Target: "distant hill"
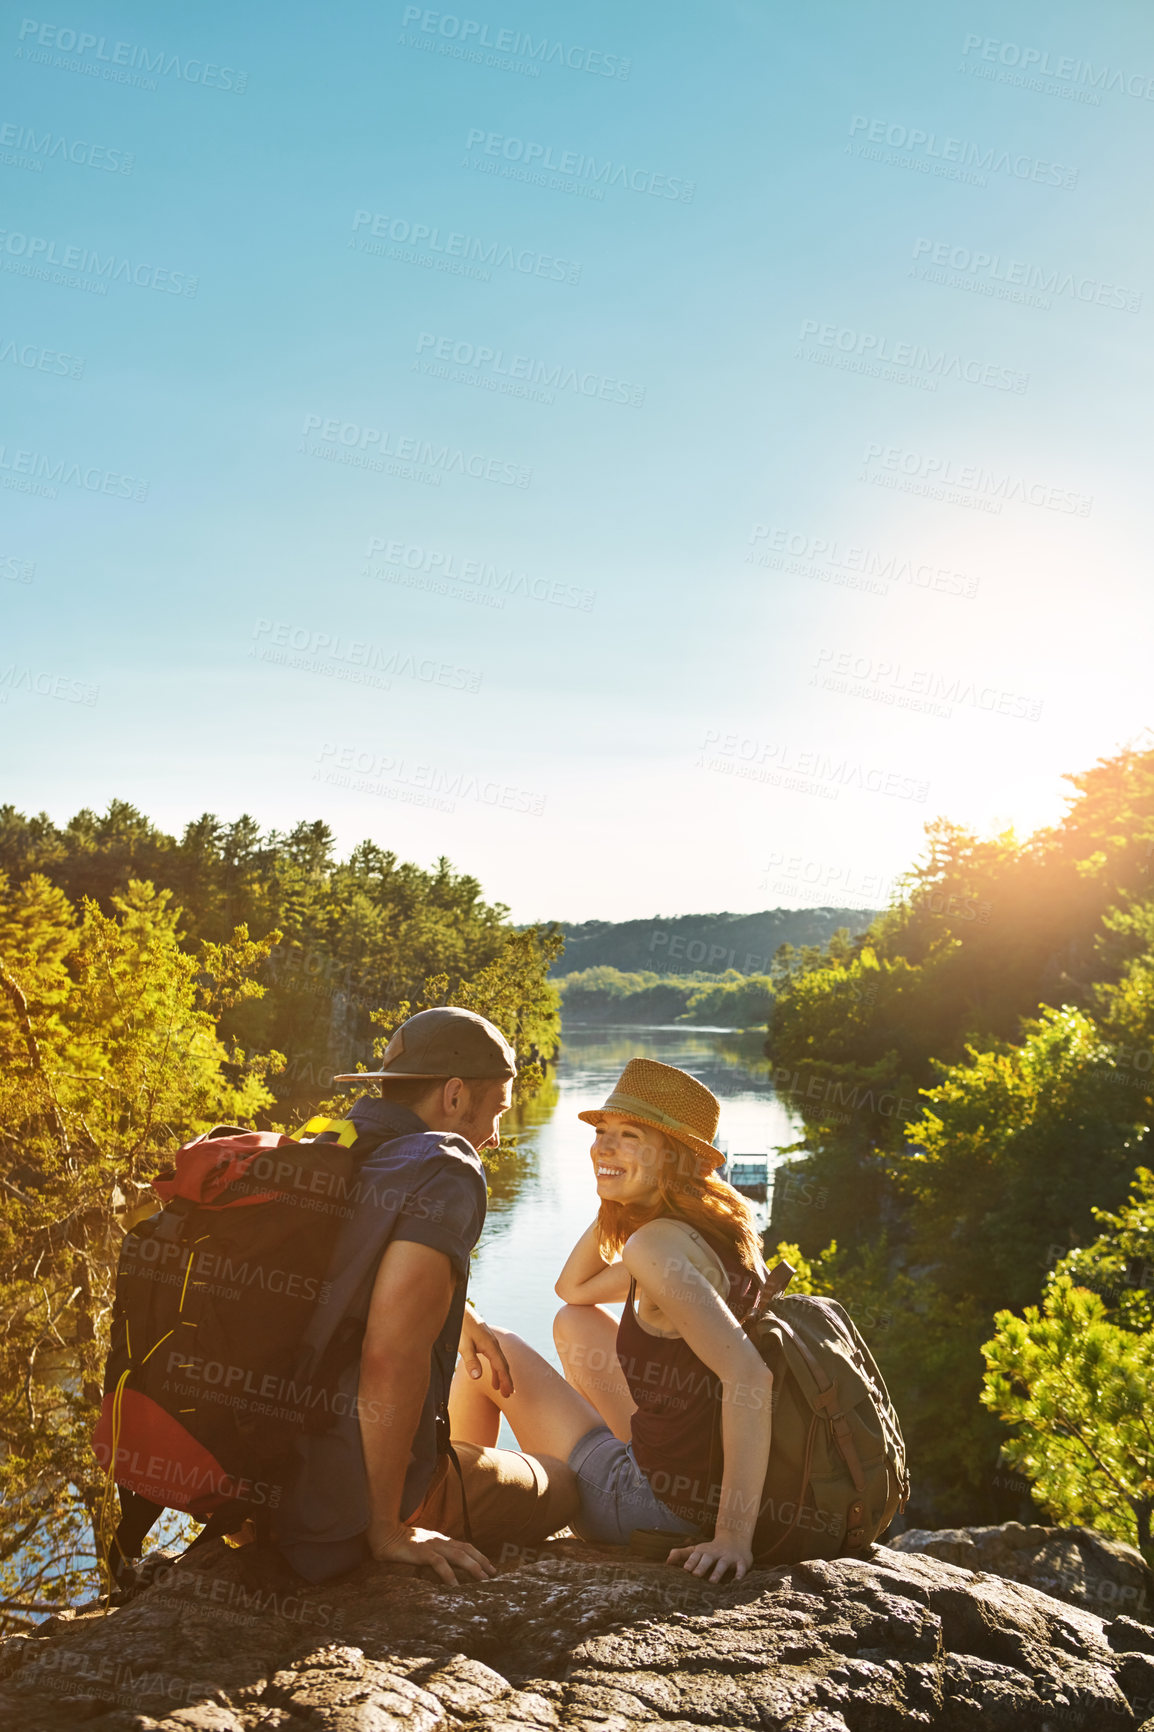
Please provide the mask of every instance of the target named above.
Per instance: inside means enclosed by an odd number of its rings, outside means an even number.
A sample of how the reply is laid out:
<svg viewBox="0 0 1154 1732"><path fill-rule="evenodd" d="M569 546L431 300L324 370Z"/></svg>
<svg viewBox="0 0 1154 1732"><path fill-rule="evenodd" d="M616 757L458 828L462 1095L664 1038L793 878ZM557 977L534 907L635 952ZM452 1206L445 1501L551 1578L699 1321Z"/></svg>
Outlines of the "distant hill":
<svg viewBox="0 0 1154 1732"><path fill-rule="evenodd" d="M643 970L674 974L696 972L723 973L730 968L744 974L765 973L780 945L824 944L839 927L847 927L854 935L868 927L876 911L853 908L823 907L808 909L778 909L750 914L719 913L646 918L621 922L589 921L579 924L557 922L566 939L565 950L550 971L554 978L604 964L627 972Z"/></svg>

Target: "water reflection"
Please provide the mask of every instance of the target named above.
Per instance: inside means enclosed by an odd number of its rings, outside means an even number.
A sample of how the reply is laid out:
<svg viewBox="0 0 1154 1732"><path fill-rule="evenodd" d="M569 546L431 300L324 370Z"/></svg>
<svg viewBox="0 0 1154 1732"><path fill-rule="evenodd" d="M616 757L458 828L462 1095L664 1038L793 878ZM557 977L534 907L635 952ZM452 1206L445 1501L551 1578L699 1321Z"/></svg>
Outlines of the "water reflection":
<svg viewBox="0 0 1154 1732"><path fill-rule="evenodd" d="M771 1167L777 1164L777 1151L797 1139L797 1119L774 1094L760 1034L683 1027L566 1027L561 1055L548 1092L544 1092L507 1128L517 1135L517 1156L492 1176L488 1220L473 1266L471 1292L486 1318L515 1329L552 1360L551 1322L557 1303L552 1287L568 1251L597 1210L589 1156L591 1129L577 1120L576 1112L602 1103L630 1057L643 1056L683 1068L706 1084L721 1101L720 1139L730 1153L769 1151Z"/></svg>

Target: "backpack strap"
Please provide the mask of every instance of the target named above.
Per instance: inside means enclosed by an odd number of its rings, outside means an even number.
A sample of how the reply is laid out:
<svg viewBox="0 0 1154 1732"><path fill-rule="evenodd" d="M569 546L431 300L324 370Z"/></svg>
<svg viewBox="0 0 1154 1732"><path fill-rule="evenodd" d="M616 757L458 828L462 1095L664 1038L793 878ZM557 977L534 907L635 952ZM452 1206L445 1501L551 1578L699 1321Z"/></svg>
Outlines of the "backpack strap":
<svg viewBox="0 0 1154 1732"><path fill-rule="evenodd" d="M446 1447L446 1452L458 1479L462 1506L462 1520L464 1539L468 1544L474 1543L463 1471L459 1457L453 1445L450 1441Z"/></svg>
<svg viewBox="0 0 1154 1732"><path fill-rule="evenodd" d="M782 1259L769 1272L761 1284L759 1293L743 1322L743 1327L747 1329L754 1324L761 1321L768 1315L772 1302L784 1292L796 1273L794 1267Z"/></svg>
<svg viewBox="0 0 1154 1732"><path fill-rule="evenodd" d="M822 1412L827 1421L857 1492L862 1493L865 1488L865 1477L848 1422L839 1404L839 1393L836 1383L827 1376L804 1342L780 1313L775 1313L775 1322L789 1338L805 1362L817 1386L817 1392L813 1400L814 1407Z"/></svg>
<svg viewBox="0 0 1154 1732"><path fill-rule="evenodd" d="M115 1588L123 1588L131 1578L137 1561L141 1555L144 1539L166 1508L121 1485L117 1487L121 1511L121 1518L108 1549L107 1561L109 1575Z"/></svg>

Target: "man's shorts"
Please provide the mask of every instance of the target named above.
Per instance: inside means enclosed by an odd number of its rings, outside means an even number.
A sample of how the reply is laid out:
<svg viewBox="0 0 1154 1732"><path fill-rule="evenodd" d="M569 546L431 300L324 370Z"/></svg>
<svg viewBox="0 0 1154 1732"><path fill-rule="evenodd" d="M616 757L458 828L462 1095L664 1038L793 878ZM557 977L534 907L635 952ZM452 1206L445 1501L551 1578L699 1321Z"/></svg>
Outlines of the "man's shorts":
<svg viewBox="0 0 1154 1732"><path fill-rule="evenodd" d="M608 1545L628 1545L633 1530L662 1530L694 1535L699 1531L674 1514L657 1497L635 1459L631 1445L617 1438L606 1424L592 1429L578 1442L569 1456L569 1465L577 1476L581 1507L570 1525L588 1543Z"/></svg>
<svg viewBox="0 0 1154 1732"><path fill-rule="evenodd" d="M527 1456L512 1450L480 1447L459 1441L453 1445L461 1471L459 1476L448 1456L441 1459L434 1481L418 1509L406 1518L411 1525L431 1529L460 1540L466 1538L465 1511L466 1505L473 1544L495 1564L509 1561L517 1551L536 1546L568 1523L575 1507L572 1476L561 1461Z"/></svg>

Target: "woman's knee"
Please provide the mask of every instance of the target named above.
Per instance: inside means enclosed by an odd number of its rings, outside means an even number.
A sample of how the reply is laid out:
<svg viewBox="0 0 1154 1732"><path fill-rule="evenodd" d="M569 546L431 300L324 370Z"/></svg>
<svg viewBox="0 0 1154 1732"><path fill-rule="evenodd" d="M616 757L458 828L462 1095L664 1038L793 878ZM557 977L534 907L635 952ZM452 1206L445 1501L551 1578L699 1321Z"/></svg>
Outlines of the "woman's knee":
<svg viewBox="0 0 1154 1732"><path fill-rule="evenodd" d="M553 1322L553 1338L558 1350L570 1343L574 1338L581 1308L566 1303L556 1313Z"/></svg>
<svg viewBox="0 0 1154 1732"><path fill-rule="evenodd" d="M601 1316L594 1307L566 1304L561 1307L555 1315L553 1323L553 1338L557 1351L562 1358L575 1352L586 1353L600 1341L603 1333Z"/></svg>
<svg viewBox="0 0 1154 1732"><path fill-rule="evenodd" d="M566 1305L556 1315L554 1321L554 1342L569 1380L584 1386L592 1374L604 1374L609 1367L616 1364L615 1343L600 1326L601 1320L592 1308Z"/></svg>

